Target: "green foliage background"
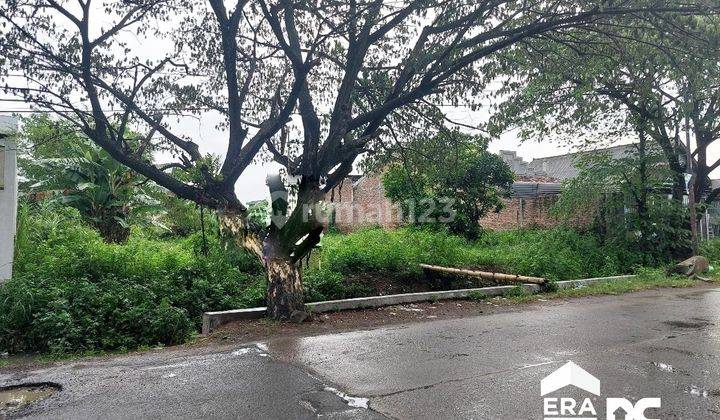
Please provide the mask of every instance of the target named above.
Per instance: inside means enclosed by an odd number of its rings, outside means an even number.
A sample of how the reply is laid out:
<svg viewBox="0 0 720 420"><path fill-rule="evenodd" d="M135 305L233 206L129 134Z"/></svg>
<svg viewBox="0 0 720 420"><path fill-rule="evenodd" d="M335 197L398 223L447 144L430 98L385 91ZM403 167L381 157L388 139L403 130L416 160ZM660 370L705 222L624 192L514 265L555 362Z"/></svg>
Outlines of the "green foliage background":
<svg viewBox="0 0 720 420"><path fill-rule="evenodd" d="M176 241L164 241L145 236L136 231L125 245L104 243L95 230L83 225L82 217L74 209L52 205L42 205L31 208L23 207L20 213L14 278L0 287L0 350L15 352L35 351L70 352L100 349L129 349L147 345L182 343L200 327L202 312L260 305L264 301L265 285L261 266L243 252L227 252L216 236L210 236L211 246L207 257L200 252L201 240L197 234Z"/></svg>
<svg viewBox="0 0 720 420"><path fill-rule="evenodd" d="M498 156L487 151L487 140L477 136L473 136L454 130L442 130L431 137L419 136L410 140L400 148L389 153L375 165L385 165L382 181L387 197L402 206L404 215L409 223L423 224L449 229L452 233L474 239L479 238L481 229L477 221L489 211L499 211L502 207L501 197L509 193L514 176L507 164Z"/></svg>

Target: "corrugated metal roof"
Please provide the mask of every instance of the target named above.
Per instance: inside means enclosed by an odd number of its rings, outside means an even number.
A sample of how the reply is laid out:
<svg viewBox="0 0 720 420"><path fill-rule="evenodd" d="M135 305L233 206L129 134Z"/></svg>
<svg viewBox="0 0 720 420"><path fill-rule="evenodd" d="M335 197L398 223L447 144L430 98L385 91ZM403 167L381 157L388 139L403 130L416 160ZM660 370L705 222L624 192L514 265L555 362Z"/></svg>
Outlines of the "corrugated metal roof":
<svg viewBox="0 0 720 420"><path fill-rule="evenodd" d="M602 149L583 151L542 158L537 158L527 163L513 151L500 151L500 156L511 168L519 177L543 177L563 180L576 177L579 171L575 164L578 156L590 154L599 153L609 154L613 159L620 159L626 156L634 150L634 144L625 144Z"/></svg>
<svg viewBox="0 0 720 420"><path fill-rule="evenodd" d="M601 149L570 153L563 155L534 159L528 163L528 170L537 173L544 173L548 176L562 180L576 177L579 173L579 169L575 166L575 160L578 156L599 153L607 154L614 159L620 159L625 157L634 151L635 146L632 144L627 144Z"/></svg>

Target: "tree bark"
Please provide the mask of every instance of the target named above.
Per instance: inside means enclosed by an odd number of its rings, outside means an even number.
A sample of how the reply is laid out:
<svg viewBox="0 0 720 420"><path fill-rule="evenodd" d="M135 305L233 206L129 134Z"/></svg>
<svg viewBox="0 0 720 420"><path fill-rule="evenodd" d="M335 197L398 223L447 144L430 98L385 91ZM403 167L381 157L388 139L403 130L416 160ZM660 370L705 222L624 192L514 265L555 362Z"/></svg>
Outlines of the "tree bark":
<svg viewBox="0 0 720 420"><path fill-rule="evenodd" d="M304 298L301 277L301 272L298 266L288 259L274 258L270 258L266 260L267 290L267 313L269 317L277 319L290 319L293 312L297 311L304 312Z"/></svg>
<svg viewBox="0 0 720 420"><path fill-rule="evenodd" d="M92 224L99 232L105 243L120 244L127 242L130 235L130 228L126 225L122 224L117 218L126 220L129 215L129 207L111 207L109 208L103 208L98 212L91 212L88 216L93 220Z"/></svg>
<svg viewBox="0 0 720 420"><path fill-rule="evenodd" d="M130 228L122 225L118 222L114 220L102 220L95 224L101 236L106 243L121 244L127 242L130 234Z"/></svg>
<svg viewBox="0 0 720 420"><path fill-rule="evenodd" d="M300 269L275 234L264 235L254 231L253 227L249 226L243 214L228 210L218 211L221 231L224 236L232 238L236 245L250 252L258 258L265 268L267 283L267 316L277 319L289 319L294 311L304 311L304 299Z"/></svg>
<svg viewBox="0 0 720 420"><path fill-rule="evenodd" d="M690 220L692 256L698 255L699 251L699 245L697 231L697 221L694 183L697 182L696 175L693 171L692 153L690 135L690 120L688 115L686 113L685 120L686 150L686 167L691 176L687 186L688 194L688 204Z"/></svg>
<svg viewBox="0 0 720 420"><path fill-rule="evenodd" d="M232 239L236 245L250 252L264 263L264 257L263 252L262 239L260 235L248 229L246 225L246 220L243 214L226 209L217 211L219 220L221 234Z"/></svg>

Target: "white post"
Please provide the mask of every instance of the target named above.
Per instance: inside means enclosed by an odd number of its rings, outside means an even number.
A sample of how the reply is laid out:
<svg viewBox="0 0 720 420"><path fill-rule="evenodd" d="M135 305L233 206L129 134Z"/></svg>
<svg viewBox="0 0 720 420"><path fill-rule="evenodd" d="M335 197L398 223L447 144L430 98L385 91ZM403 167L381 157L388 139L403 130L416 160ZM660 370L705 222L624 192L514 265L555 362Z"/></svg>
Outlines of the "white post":
<svg viewBox="0 0 720 420"><path fill-rule="evenodd" d="M14 242L16 231L17 198L16 146L13 137L17 130L17 121L14 117L0 116L0 283L11 278L14 248Z"/></svg>

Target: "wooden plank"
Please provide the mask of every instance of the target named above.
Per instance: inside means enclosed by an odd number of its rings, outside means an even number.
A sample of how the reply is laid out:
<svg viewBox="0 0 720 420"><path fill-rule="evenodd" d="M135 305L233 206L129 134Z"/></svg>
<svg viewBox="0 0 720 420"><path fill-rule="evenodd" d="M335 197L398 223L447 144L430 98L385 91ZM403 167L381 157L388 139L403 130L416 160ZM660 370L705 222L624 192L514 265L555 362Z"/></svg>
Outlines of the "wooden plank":
<svg viewBox="0 0 720 420"><path fill-rule="evenodd" d="M537 277L525 276L510 274L499 273L479 271L431 265L427 264L418 264L421 268L433 271L476 277L492 280L508 282L528 283L537 284L542 284L546 283L546 279Z"/></svg>

